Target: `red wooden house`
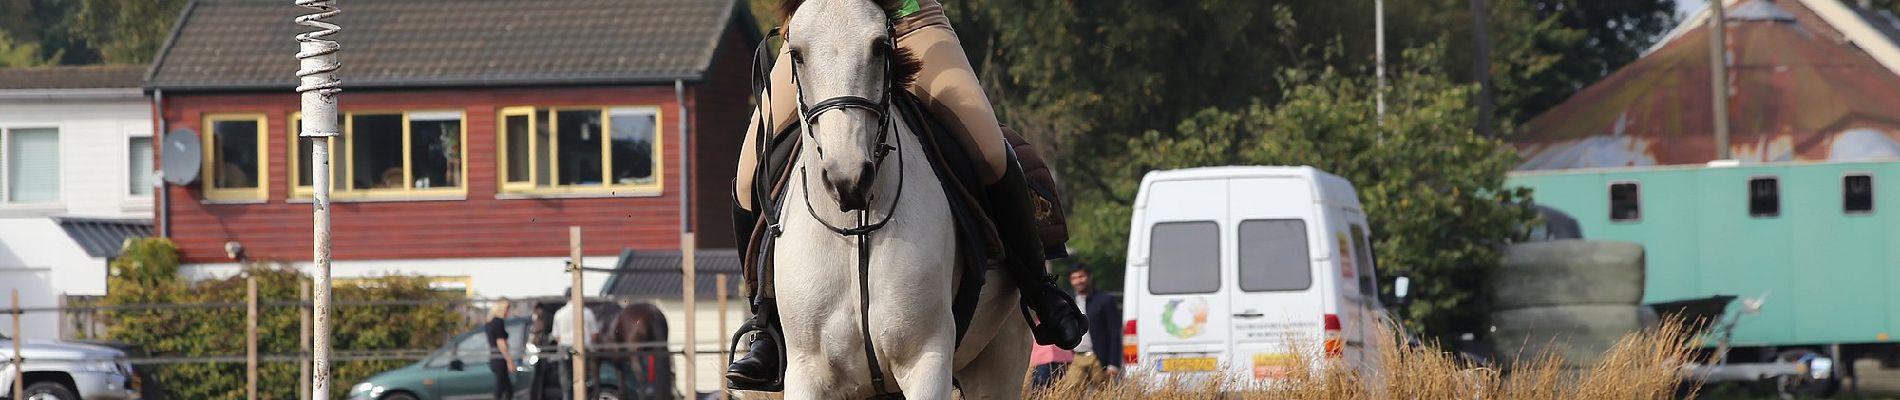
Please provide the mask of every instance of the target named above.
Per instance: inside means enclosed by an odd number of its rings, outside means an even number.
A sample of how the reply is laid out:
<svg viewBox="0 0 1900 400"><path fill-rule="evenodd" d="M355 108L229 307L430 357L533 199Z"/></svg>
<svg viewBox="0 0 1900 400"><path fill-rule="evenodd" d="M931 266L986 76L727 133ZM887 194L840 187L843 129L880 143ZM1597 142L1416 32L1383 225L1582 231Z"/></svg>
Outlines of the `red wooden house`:
<svg viewBox="0 0 1900 400"><path fill-rule="evenodd" d="M582 226L589 265L608 265L624 249L678 253L683 214L699 234L699 248L732 248L728 210L729 188L748 105L750 49L760 36L743 3L732 0L405 0L350 3L334 22L340 25L343 136L333 139L333 252L337 277L399 273L435 276L484 296L557 294L568 282L560 272L568 250L568 226ZM213 275L232 272L246 259L308 265L313 245L308 141L296 139L299 122L294 34L310 29L291 24L292 17L308 12L286 1L198 0L188 6L146 78L160 132L193 131L202 142L202 172L192 185L169 185L157 200L156 230L178 243L189 274ZM692 189L690 213L683 213L682 188ZM690 168L690 186L682 184L682 168ZM605 280L590 278L590 290Z"/></svg>

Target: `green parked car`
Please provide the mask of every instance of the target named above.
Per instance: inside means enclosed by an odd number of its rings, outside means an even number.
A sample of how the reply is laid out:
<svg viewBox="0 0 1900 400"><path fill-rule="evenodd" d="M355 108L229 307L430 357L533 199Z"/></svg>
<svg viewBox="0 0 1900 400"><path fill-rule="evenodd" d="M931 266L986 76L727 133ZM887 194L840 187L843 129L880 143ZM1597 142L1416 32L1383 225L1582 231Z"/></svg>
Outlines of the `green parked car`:
<svg viewBox="0 0 1900 400"><path fill-rule="evenodd" d="M375 375L351 387L349 400L432 400L491 399L495 385L488 364L489 348L482 330L477 328L460 334L424 359L410 365ZM510 342L509 347L519 366L514 381L517 388L516 399L525 400L536 399L529 394L537 368L548 368L541 399L559 398L558 374L552 361L524 354L535 352L523 344L530 318L516 317L505 320ZM617 380L612 374L601 370L596 400L619 400Z"/></svg>

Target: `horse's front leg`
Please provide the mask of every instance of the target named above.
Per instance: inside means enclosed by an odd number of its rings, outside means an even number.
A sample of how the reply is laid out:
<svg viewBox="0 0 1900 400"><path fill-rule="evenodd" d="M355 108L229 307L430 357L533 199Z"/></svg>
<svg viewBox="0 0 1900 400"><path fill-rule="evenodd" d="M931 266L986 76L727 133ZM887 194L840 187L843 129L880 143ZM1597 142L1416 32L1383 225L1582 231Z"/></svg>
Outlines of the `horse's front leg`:
<svg viewBox="0 0 1900 400"><path fill-rule="evenodd" d="M892 365L897 385L907 399L942 400L950 400L953 388L952 373L954 350L954 327L944 330L948 333L915 338L921 340L914 349L914 354L891 354L896 357L888 363Z"/></svg>

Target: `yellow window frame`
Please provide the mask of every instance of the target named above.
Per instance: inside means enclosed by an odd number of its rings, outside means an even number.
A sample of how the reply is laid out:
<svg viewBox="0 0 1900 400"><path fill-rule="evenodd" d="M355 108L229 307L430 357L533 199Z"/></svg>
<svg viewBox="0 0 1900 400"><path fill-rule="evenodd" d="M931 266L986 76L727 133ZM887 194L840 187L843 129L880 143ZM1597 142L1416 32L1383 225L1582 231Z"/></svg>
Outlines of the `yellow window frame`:
<svg viewBox="0 0 1900 400"><path fill-rule="evenodd" d="M300 149L304 142L300 135L299 129L302 117L301 111L290 113L287 126L289 142L287 153L291 159L286 161L292 197L307 198L313 196L313 185L304 185L298 181L302 172L299 164L302 157ZM328 153L332 175L336 170L338 149L336 137L326 138L330 145L330 152ZM335 189L334 176L331 180L333 193Z"/></svg>
<svg viewBox="0 0 1900 400"><path fill-rule="evenodd" d="M203 146L200 179L201 189L206 200L222 201L227 200L264 200L268 198L269 176L268 137L268 117L263 113L208 113L202 116L201 134ZM215 154L218 150L215 133L216 121L248 121L257 123L256 133L257 137L256 177L257 183L256 188L217 188L218 172Z"/></svg>
<svg viewBox="0 0 1900 400"><path fill-rule="evenodd" d="M332 191L337 199L392 198L443 195L465 195L468 187L468 114L462 110L373 110L343 112L341 124L342 135L331 139L331 176ZM354 117L360 115L401 115L401 132L403 178L401 188L354 188L349 179L338 179L339 172L347 170L353 173L354 148L351 144L355 138ZM413 113L456 113L459 127L457 174L461 178L456 187L436 187L420 189L414 187L411 118ZM297 163L292 161L290 178L294 196L304 198L312 196L313 187L299 184L296 180L298 176ZM301 112L293 114L291 137L296 139L295 122L301 120ZM292 142L290 155L301 156L296 148L299 143Z"/></svg>
<svg viewBox="0 0 1900 400"><path fill-rule="evenodd" d="M663 192L665 186L664 137L665 123L663 109L656 105L585 105L551 107L517 106L501 108L497 122L499 167L498 179L503 192L537 194L584 194L617 193L655 195ZM556 166L560 163L560 137L558 116L561 111L596 111L600 113L602 122L600 157L602 184L591 186L555 184L560 181L560 168L547 171L547 182L539 182L541 165L539 143L534 136L539 125L535 113L539 109L548 113L549 149L546 153L551 159L545 165ZM653 182L641 184L619 184L612 181L612 170L616 161L612 156L612 114L616 110L636 109L650 112L654 119L653 144L651 151ZM530 126L528 182L507 182L509 148L507 141L506 119L510 116L524 116L528 117Z"/></svg>

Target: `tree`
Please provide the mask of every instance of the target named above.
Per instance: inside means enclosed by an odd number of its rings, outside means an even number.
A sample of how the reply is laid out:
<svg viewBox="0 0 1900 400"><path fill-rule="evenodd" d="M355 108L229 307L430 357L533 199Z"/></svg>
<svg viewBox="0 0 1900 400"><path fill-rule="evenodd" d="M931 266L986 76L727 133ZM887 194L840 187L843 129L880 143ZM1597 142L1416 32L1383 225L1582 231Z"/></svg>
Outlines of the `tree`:
<svg viewBox="0 0 1900 400"><path fill-rule="evenodd" d="M11 35L4 31L0 31L0 68L11 67L32 67L50 65L55 63L55 59L43 58L39 44L15 40Z"/></svg>
<svg viewBox="0 0 1900 400"><path fill-rule="evenodd" d="M102 55L105 62L111 64L142 64L152 62L174 24L178 19L187 0L78 0L77 8L69 15L68 25L71 33Z"/></svg>
<svg viewBox="0 0 1900 400"><path fill-rule="evenodd" d="M1261 101L1233 109L1206 108L1168 132L1150 131L1126 143L1132 150L1120 174L1135 174L1151 170L1230 164L1309 165L1341 176L1356 184L1372 229L1378 271L1383 276L1412 276L1416 300L1403 319L1419 333L1443 339L1484 324L1481 289L1490 269L1499 264L1498 247L1517 238L1535 219L1527 190L1504 188L1504 175L1518 163L1517 155L1497 139L1480 136L1472 129L1477 114L1468 101L1476 87L1454 83L1442 69L1442 48L1431 46L1405 52L1401 68L1392 76L1383 126L1375 115L1373 81L1365 74L1348 74L1336 68L1286 69L1277 75L1284 94L1276 103ZM1127 238L1128 208L1121 205L1088 209L1100 213L1077 217L1083 230ZM1133 196L1138 180L1118 180L1112 189L1117 196Z"/></svg>

